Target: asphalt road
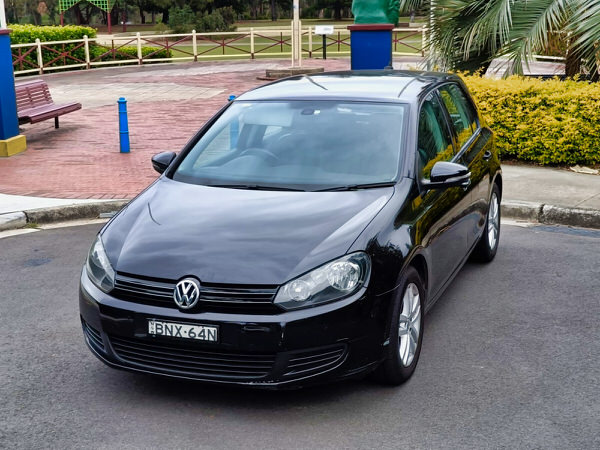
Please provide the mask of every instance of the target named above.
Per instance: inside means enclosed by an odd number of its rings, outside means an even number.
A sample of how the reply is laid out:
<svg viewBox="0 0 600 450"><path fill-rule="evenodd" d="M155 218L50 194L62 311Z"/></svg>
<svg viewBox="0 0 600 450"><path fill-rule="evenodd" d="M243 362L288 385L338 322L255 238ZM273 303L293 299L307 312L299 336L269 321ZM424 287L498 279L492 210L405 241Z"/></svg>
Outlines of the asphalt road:
<svg viewBox="0 0 600 450"><path fill-rule="evenodd" d="M490 265L468 264L426 318L424 346L415 376L400 388L383 387L368 381L354 381L289 392L271 392L215 387L132 374L107 368L85 348L78 317L77 286L81 265L99 224L51 230L0 239L0 447L13 448L285 448L586 448L600 448L600 232L570 230L566 228L504 226L497 259Z"/></svg>

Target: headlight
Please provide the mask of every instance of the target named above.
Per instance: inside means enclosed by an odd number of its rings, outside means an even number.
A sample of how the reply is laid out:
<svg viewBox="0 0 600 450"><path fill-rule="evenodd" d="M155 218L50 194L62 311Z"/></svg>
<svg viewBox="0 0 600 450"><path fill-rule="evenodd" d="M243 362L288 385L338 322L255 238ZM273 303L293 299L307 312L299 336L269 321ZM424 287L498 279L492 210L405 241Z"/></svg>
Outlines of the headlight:
<svg viewBox="0 0 600 450"><path fill-rule="evenodd" d="M370 271L370 260L367 254L358 252L337 259L313 270L308 273L285 284L278 290L274 303L279 305L286 309L291 310L328 302L352 295L368 282Z"/></svg>
<svg viewBox="0 0 600 450"><path fill-rule="evenodd" d="M98 235L88 254L87 265L87 273L91 281L100 289L105 292L108 292L113 289L114 283L115 273L106 254L100 235Z"/></svg>

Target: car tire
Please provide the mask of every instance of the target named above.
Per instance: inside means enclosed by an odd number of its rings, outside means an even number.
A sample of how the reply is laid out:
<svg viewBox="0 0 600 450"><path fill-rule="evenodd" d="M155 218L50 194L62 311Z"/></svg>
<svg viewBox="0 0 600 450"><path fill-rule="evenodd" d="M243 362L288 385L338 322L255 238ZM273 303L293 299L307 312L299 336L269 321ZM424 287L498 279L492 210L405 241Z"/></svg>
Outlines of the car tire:
<svg viewBox="0 0 600 450"><path fill-rule="evenodd" d="M387 348L387 356L375 372L375 379L385 384L392 385L398 385L407 381L414 372L420 355L422 340L424 320L425 290L421 278L416 270L412 267L408 267L400 279L399 287L394 297L389 323L389 344Z"/></svg>
<svg viewBox="0 0 600 450"><path fill-rule="evenodd" d="M483 233L473 252L473 258L478 261L486 263L493 260L497 252L500 236L501 211L500 206L500 194L498 186L494 184L491 195Z"/></svg>

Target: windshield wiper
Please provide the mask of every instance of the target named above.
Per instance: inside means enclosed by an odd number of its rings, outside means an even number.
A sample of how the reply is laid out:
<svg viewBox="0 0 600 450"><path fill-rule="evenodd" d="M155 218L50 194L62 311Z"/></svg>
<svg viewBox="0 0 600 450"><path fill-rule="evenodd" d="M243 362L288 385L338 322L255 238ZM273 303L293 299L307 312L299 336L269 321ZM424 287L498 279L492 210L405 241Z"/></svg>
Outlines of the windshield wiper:
<svg viewBox="0 0 600 450"><path fill-rule="evenodd" d="M279 191L304 191L303 189L299 189L287 187L277 186L272 186L252 184L209 184L205 186L216 187L237 189L256 190Z"/></svg>
<svg viewBox="0 0 600 450"><path fill-rule="evenodd" d="M319 190L319 192L326 191L350 191L355 190L377 188L386 187L390 187L395 186L396 182L391 181L389 182L369 183L361 184L357 184L341 186L332 187Z"/></svg>

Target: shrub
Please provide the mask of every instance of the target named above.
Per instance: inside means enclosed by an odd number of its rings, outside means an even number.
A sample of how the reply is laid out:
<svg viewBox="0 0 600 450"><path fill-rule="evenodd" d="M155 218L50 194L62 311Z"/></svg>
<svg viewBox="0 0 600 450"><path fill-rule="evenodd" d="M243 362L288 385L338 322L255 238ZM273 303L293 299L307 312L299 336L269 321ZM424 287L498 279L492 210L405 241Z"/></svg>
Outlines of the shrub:
<svg viewBox="0 0 600 450"><path fill-rule="evenodd" d="M193 11L189 5L185 5L185 6L181 8L177 7L173 7L169 9L169 26L174 33L186 33L190 32L194 28L194 24L196 20L196 17Z"/></svg>
<svg viewBox="0 0 600 450"><path fill-rule="evenodd" d="M230 6L226 6L228 7L222 7L215 10L215 12L218 12L222 17L226 25L230 28L234 23L236 19L236 15L234 9Z"/></svg>
<svg viewBox="0 0 600 450"><path fill-rule="evenodd" d="M203 14L198 14L196 24L195 24L197 32L210 32L217 31L222 32L235 31L236 27L232 25L235 21L235 15L232 7L223 7L215 10L210 14L205 13Z"/></svg>
<svg viewBox="0 0 600 450"><path fill-rule="evenodd" d="M189 33L194 29L198 32L209 32L218 31L222 32L235 30L235 27L232 26L235 21L235 13L232 7L224 7L216 9L211 13L194 13L188 4L182 8L174 7L169 10L169 25L174 33Z"/></svg>
<svg viewBox="0 0 600 450"><path fill-rule="evenodd" d="M96 29L84 26L76 26L70 25L62 27L58 26L46 26L24 25L11 24L9 27L12 31L10 35L12 44L31 43L35 42L38 37L42 42L81 39L86 35L90 38L96 37Z"/></svg>
<svg viewBox="0 0 600 450"><path fill-rule="evenodd" d="M198 15L195 25L196 32L226 31L230 30L221 14L217 11L210 14L206 13Z"/></svg>
<svg viewBox="0 0 600 450"><path fill-rule="evenodd" d="M137 46L124 46L119 48L118 47L118 52L115 52L114 58L112 53L105 54L99 61L109 61L113 60L118 61L134 59L137 59ZM164 48L160 48L145 46L147 47L142 47L142 55L150 59L171 58L171 51ZM90 45L90 58L92 59L97 58L108 51L106 48L94 45Z"/></svg>
<svg viewBox="0 0 600 450"><path fill-rule="evenodd" d="M19 25L11 25L11 44L33 43L37 37L43 42L82 39L86 35L90 38L96 37L96 30L90 27L76 26L67 26L63 27L49 26ZM118 61L130 59L137 59L137 46L122 46L114 56L110 53L100 57L108 50L90 41L89 47L91 60L108 61ZM55 67L72 64L77 64L81 62L65 57L61 57L54 61L59 55L50 49L42 48L42 56L45 67ZM56 44L47 46L59 52L66 51L75 58L85 62L85 51L83 46L73 50L78 44ZM150 59L171 58L171 51L162 48L148 47L142 47L142 55ZM37 66L37 51L34 50L23 58L26 62L16 64L15 70L23 70L32 69ZM28 51L29 47L20 50L22 54ZM14 55L13 62L17 59ZM19 51L15 50L17 56Z"/></svg>
<svg viewBox="0 0 600 450"><path fill-rule="evenodd" d="M504 80L497 80L473 76L463 76L465 81L474 97L482 115L496 134L498 147L504 159L516 159L543 164L600 164L600 83L592 83L574 80L561 81L557 79L544 80L514 76Z"/></svg>
<svg viewBox="0 0 600 450"><path fill-rule="evenodd" d="M9 25L13 32L10 34L11 44L34 43L38 38L43 42L82 39L86 35L90 38L96 37L96 30L90 27L80 26L63 26L65 27L53 26L17 25ZM72 50L79 44L56 44L47 46L59 52L66 51L75 58L85 61L85 51L83 47ZM27 63L19 64L15 67L16 70L25 69L31 69L37 67L37 52L33 51L24 58ZM42 49L42 58L46 67L50 61L54 61L59 55L50 49ZM77 64L79 61L67 58L61 58L49 65L52 66L58 66L68 64ZM21 49L22 53L26 52L29 48ZM17 59L13 56L13 61Z"/></svg>

